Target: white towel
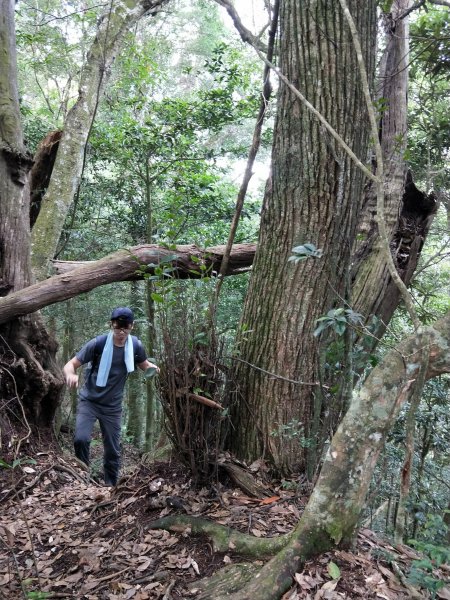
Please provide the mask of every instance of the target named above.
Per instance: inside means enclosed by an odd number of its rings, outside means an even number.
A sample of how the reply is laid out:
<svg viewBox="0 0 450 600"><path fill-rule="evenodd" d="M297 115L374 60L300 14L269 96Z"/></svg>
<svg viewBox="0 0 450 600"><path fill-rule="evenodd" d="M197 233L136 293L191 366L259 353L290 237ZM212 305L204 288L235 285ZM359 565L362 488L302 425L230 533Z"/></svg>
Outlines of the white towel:
<svg viewBox="0 0 450 600"><path fill-rule="evenodd" d="M107 382L111 366L113 354L113 332L110 331L107 338L100 361L97 377L96 385L99 387L105 387ZM128 335L125 345L124 352L124 359L128 373L133 372L134 370L134 354L132 336Z"/></svg>

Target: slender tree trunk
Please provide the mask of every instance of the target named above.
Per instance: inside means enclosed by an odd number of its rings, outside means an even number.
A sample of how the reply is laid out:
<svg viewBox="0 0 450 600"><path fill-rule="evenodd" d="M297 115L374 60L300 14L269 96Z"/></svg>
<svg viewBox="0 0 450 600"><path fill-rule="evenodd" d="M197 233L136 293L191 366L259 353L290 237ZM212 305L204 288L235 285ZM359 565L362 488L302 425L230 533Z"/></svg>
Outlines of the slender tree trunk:
<svg viewBox="0 0 450 600"><path fill-rule="evenodd" d="M145 436L145 451L150 452L154 445L157 433L157 402L154 381L148 378L146 386L146 402L145 421L146 425ZM150 357L154 357L155 345L155 309L154 302L151 296L153 289L153 285L151 281L146 281L146 309L148 322L146 335L147 341L147 352Z"/></svg>
<svg viewBox="0 0 450 600"><path fill-rule="evenodd" d="M450 546L450 503L449 503L446 511L443 518L444 522L448 528L446 536L447 541Z"/></svg>
<svg viewBox="0 0 450 600"><path fill-rule="evenodd" d="M100 20L96 36L88 53L86 61L82 69L79 87L78 99L67 115L49 185L41 205L39 214L33 228L32 241L32 252L33 268L38 279L43 279L47 276L51 259L54 257L66 217L79 187L85 159L86 145L99 103L110 75L113 62L122 45L125 34L145 14L157 12L167 0L130 0L126 3L119 0L111 0L106 11Z"/></svg>
<svg viewBox="0 0 450 600"><path fill-rule="evenodd" d="M145 451L150 453L156 441L157 419L157 403L155 385L153 379L148 379L146 385L145 435ZM154 358L156 343L156 339L155 322L156 318L155 305L152 295L154 288L152 281L148 278L145 283L145 304L147 319L146 337L147 341L147 352L150 357ZM152 181L150 175L150 155L146 162L146 175L145 198L147 213L146 241L151 244L153 239L154 221L154 215L152 199Z"/></svg>
<svg viewBox="0 0 450 600"><path fill-rule="evenodd" d="M270 460L276 469L283 472L305 467L307 458L299 440L313 445L311 422L319 423L323 401L318 375L319 346L312 334L316 320L341 300L362 201L363 177L340 148L286 86L280 85L272 158L272 172L267 184L262 212L260 236L253 274L245 304L237 344L240 358L247 362L237 362L235 376L239 386L239 394L232 409L233 431L229 446L242 458L252 460L262 456ZM354 50L343 14L338 2L286 0L280 7L280 70L327 119L361 160L365 161L368 144L367 117ZM352 1L350 7L358 27L369 74L373 74L376 30L376 3L371 0L364 3ZM324 251L321 260L309 259L295 265L287 261L294 246L311 243ZM277 378L255 369L249 364L283 377Z"/></svg>
<svg viewBox="0 0 450 600"><path fill-rule="evenodd" d="M406 421L405 434L406 432L405 447L405 453L403 463L400 474L400 486L395 531L395 540L398 544L402 544L404 540L405 531L407 527L407 503L410 491L413 465L415 441L415 420L418 407L420 400L420 393L416 392L410 405Z"/></svg>
<svg viewBox="0 0 450 600"><path fill-rule="evenodd" d="M417 500L420 505L424 493L423 478L426 458L430 449L432 439L431 435L430 424L431 420L429 416L425 423L421 443L420 460L417 472ZM414 514L413 527L411 534L411 537L415 540L419 523L415 510Z"/></svg>
<svg viewBox="0 0 450 600"><path fill-rule="evenodd" d="M127 432L135 446L140 448L142 445L144 417L143 402L143 387L141 379L136 373L129 381L128 386L128 409ZM140 284L137 282L131 282L130 303L132 307L138 307L141 303ZM134 326L136 327L135 335L141 336L141 327L139 324Z"/></svg>

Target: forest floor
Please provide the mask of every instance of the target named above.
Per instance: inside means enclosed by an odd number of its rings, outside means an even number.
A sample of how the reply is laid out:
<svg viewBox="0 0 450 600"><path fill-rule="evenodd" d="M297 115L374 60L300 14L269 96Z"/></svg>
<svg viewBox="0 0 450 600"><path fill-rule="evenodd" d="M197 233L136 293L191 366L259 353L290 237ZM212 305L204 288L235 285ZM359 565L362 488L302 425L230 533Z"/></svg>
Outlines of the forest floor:
<svg viewBox="0 0 450 600"><path fill-rule="evenodd" d="M22 461L13 469L1 469L0 503L2 507L0 523L0 597L9 600L24 598L39 600L47 598L162 600L195 599L197 582L224 566L246 560L232 552L216 553L206 538L193 537L185 531L173 532L149 529L149 524L162 516L180 514L202 517L258 537L273 536L289 532L295 525L307 501L297 484L267 486L267 496L259 500L248 496L230 484L218 481L212 486L194 489L187 469L174 461L156 462L148 465L136 462L137 457L128 451L124 474L116 488L108 488L87 479L87 475L68 452L50 450L33 453L27 450L35 462ZM294 586L283 596L284 600L357 599L392 599L432 598L428 591L411 587L405 579L412 561L420 558L413 549L405 546L395 547L367 529L361 529L351 551L339 550L322 555L308 562L302 572L296 574ZM437 593L437 598L450 599L450 584ZM437 577L449 579L450 569L434 573Z"/></svg>

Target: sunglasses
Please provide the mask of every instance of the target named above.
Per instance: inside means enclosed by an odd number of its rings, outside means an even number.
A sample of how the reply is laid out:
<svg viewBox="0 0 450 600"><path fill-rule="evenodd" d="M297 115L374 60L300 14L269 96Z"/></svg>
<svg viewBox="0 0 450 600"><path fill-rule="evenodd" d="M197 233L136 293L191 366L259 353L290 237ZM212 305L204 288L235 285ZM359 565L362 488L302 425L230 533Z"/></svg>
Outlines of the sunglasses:
<svg viewBox="0 0 450 600"><path fill-rule="evenodd" d="M112 329L116 332L120 332L129 333L131 330L131 325L112 325Z"/></svg>

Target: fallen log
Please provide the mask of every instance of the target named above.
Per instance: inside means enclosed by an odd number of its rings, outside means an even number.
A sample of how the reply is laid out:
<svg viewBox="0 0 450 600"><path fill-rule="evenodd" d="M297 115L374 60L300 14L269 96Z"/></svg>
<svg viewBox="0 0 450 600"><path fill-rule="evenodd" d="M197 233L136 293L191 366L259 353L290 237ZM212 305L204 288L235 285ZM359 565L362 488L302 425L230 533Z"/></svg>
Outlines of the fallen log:
<svg viewBox="0 0 450 600"><path fill-rule="evenodd" d="M125 250L121 250L96 261L80 263L55 261L54 265L59 274L10 294L0 299L0 324L36 311L46 306L60 302L96 288L114 282L139 280L155 273L155 268L161 266L166 269L170 277L179 279L198 278L215 275L219 272L225 246L218 246L205 249L200 249L194 245L176 246L173 250L153 245L142 245ZM229 261L227 275L233 275L245 272L251 267L256 249L256 244L236 244L233 248ZM206 269L199 270L199 264L205 265Z"/></svg>

